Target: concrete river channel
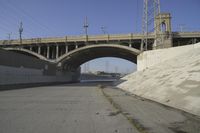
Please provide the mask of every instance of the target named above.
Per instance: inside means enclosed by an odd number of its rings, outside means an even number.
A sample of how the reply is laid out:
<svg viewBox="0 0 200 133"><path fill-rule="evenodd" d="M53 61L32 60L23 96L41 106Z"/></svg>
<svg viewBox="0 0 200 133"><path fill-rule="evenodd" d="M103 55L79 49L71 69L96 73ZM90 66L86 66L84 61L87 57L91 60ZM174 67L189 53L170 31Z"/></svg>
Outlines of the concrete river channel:
<svg viewBox="0 0 200 133"><path fill-rule="evenodd" d="M103 82L98 81L94 82L85 82L73 84L65 84L61 85L37 87L18 89L0 91L0 133L200 133L200 121L199 117L187 113L176 109L165 106L160 104L125 92L113 87L111 82Z"/></svg>

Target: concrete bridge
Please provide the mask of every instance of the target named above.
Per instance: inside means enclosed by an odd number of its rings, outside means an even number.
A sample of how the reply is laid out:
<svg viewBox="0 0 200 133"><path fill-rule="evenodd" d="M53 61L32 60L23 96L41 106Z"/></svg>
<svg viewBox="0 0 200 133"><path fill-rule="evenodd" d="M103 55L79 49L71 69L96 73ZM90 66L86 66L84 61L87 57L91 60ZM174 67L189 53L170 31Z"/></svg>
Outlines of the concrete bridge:
<svg viewBox="0 0 200 133"><path fill-rule="evenodd" d="M130 34L110 35L86 36L74 36L69 37L69 36L57 38L42 38L24 39L21 45L19 40L10 40L12 41L4 40L0 41L0 47L9 50L14 51L28 55L33 56L40 59L56 63L71 62L72 58L75 60L75 56L77 57L76 62L80 62L83 63L92 59L103 57L117 57L121 58L126 59L137 64L136 57L141 51L141 43L143 38L143 34ZM172 39L172 43L170 47L192 44L200 42L200 32L172 32L170 36ZM158 49L153 46L154 40L154 35L153 33L149 35L149 45L148 43L149 50L154 49ZM165 36L168 33L164 33Z"/></svg>
<svg viewBox="0 0 200 133"><path fill-rule="evenodd" d="M80 47L80 46L76 44L75 46L59 44L55 45L49 44L50 45L40 46L45 44L43 44L35 46L29 46L27 49L27 46L16 46L12 47L12 46L5 47L5 44L3 48L10 51L14 51L20 53L38 58L42 60L48 61L54 63L56 63L58 67L62 67L64 69L71 70L75 70L82 64L90 60L103 57L116 57L125 59L135 63L137 63L137 55L139 55L141 51L135 48L121 44L113 43L114 44L109 44L103 43L105 44L96 44L86 45L86 44ZM36 49L36 51L33 50Z"/></svg>
<svg viewBox="0 0 200 133"><path fill-rule="evenodd" d="M57 66L68 70L76 69L82 64L90 60L102 57L117 57L125 59L137 64L137 57L143 50L142 42L144 38L143 34L135 34L131 33L129 34L107 35L87 36L89 35L83 36L70 36L51 38L41 38L23 39L22 42L19 40L0 40L0 47L9 50L31 56L57 64ZM171 32L171 19L170 14L166 13L161 14L162 22L165 26L165 30L161 32L160 28L159 26L157 30L159 31L156 36L155 33L150 33L148 36L148 42L147 46L148 50L166 48L197 43L200 42L200 32ZM155 41L158 41L158 39L162 39L164 43L160 44L155 44ZM155 18L156 23L161 22L156 19Z"/></svg>

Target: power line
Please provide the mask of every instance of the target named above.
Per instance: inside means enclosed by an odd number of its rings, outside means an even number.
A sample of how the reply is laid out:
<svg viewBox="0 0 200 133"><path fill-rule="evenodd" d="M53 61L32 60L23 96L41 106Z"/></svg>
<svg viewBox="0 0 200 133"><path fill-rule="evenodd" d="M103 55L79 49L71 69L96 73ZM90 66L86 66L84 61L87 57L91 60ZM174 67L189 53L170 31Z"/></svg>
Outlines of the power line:
<svg viewBox="0 0 200 133"><path fill-rule="evenodd" d="M43 28L48 31L52 32L56 32L49 27L45 25L39 21L37 20L39 19L36 19L24 10L18 6L18 8L15 4L14 6L13 3L12 3L8 0L8 1L12 7L19 11L20 11L26 16L28 16L28 18L33 19L31 20L37 24L38 24L42 27L40 28Z"/></svg>
<svg viewBox="0 0 200 133"><path fill-rule="evenodd" d="M22 9L18 7L18 8L15 6L9 1L6 2L9 2L9 4L1 4L2 5L6 6L5 5L8 7L5 9L9 9L9 13L13 13L11 11L15 12L16 13L9 18L11 18L17 20L17 22L20 20L18 20L20 16L22 21L22 17L23 15L26 19L27 22L28 20L30 24L29 25L25 33L26 35L27 31L29 31L30 35L37 35L35 34L39 32L31 32L37 28L34 28L39 26L40 27L36 29L40 29L43 33L44 35L44 31L46 31L50 33L54 33L54 31L51 31L50 28L45 25L41 24L38 20L37 22L37 19L35 19L30 15ZM32 26L35 25L35 27ZM28 30L31 29L33 30Z"/></svg>
<svg viewBox="0 0 200 133"><path fill-rule="evenodd" d="M0 7L1 12L0 16L1 14L1 19L5 21L1 21L1 28L3 25L4 29L9 29L4 27L11 27L16 25L16 31L17 33L17 28L18 26L17 25L20 19L19 15L20 17L20 15L13 14L13 15L9 17L5 17L5 16L9 16L9 15L6 11L6 9L9 9L5 7L3 8L5 9L1 8ZM25 33L26 34L32 35L35 33L33 32L32 31L32 30L27 29ZM10 28L9 30L5 30L8 31L10 32ZM9 19L8 21L8 18L11 18L11 20ZM14 33L13 29L12 32ZM3 5L5 4L0 4ZM13 12L8 12L11 13Z"/></svg>

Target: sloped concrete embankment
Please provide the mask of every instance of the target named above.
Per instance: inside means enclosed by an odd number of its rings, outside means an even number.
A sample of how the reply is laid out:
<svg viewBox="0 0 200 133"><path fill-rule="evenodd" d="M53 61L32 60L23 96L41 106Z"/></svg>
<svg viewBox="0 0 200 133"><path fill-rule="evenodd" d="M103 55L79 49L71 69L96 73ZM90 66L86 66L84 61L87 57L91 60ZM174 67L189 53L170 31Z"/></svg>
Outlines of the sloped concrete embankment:
<svg viewBox="0 0 200 133"><path fill-rule="evenodd" d="M173 52L172 51L177 52L174 50L170 51L164 56L171 56L170 58L169 58L164 61L153 66L153 65L147 68L142 71L138 71L127 76L121 79L125 81L117 86L122 89L130 92L139 96L149 99L171 106L191 113L200 116L200 48L200 44L197 44L193 46L188 46L180 47L180 49L184 49L182 54L178 50L179 54L172 56ZM178 47L174 49L179 50ZM162 50L159 50L161 54ZM155 55L159 57L159 54ZM152 53L154 51L149 51Z"/></svg>

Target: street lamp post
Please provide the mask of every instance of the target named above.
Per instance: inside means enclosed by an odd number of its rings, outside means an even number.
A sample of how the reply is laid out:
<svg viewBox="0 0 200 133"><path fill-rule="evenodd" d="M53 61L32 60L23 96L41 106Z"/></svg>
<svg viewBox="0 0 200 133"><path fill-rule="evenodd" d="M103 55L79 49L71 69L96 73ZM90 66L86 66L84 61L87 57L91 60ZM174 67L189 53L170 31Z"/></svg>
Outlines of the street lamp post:
<svg viewBox="0 0 200 133"><path fill-rule="evenodd" d="M85 30L86 40L86 45L88 42L88 28L89 26L88 21L86 16L85 21L83 26Z"/></svg>

